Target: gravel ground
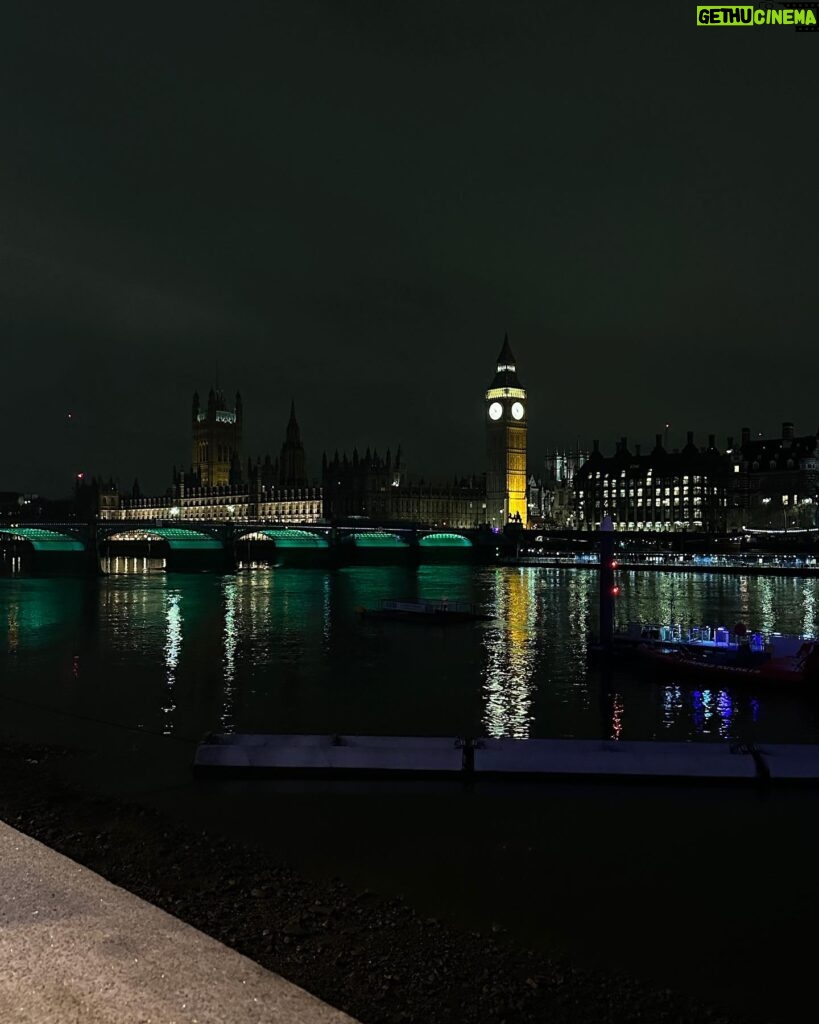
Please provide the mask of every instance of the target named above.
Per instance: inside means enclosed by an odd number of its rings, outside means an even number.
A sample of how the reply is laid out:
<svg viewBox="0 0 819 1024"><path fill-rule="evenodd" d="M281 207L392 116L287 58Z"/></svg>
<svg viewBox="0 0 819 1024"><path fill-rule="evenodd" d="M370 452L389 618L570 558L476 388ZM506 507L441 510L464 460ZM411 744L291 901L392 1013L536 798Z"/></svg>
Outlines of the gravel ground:
<svg viewBox="0 0 819 1024"><path fill-rule="evenodd" d="M628 976L580 971L561 958L551 958L514 946L500 930L485 934L461 931L419 914L401 900L386 900L337 880L325 885L308 880L253 848L173 825L156 813L131 804L89 798L56 782L52 768L70 752L5 743L0 744L0 817L13 826L214 937L367 1024L488 1024L646 1022L702 1022L736 1024L740 1021L666 990L657 991Z"/></svg>

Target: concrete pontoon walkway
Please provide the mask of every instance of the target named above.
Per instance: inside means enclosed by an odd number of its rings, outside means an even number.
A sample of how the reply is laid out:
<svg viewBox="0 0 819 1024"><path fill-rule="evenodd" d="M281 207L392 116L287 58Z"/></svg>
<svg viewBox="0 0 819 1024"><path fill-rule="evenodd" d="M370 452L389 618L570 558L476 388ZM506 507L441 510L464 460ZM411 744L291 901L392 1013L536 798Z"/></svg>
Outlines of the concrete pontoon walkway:
<svg viewBox="0 0 819 1024"><path fill-rule="evenodd" d="M353 1019L179 920L110 883L94 873L0 822L0 1021L13 1024L227 1024L355 1024Z"/></svg>

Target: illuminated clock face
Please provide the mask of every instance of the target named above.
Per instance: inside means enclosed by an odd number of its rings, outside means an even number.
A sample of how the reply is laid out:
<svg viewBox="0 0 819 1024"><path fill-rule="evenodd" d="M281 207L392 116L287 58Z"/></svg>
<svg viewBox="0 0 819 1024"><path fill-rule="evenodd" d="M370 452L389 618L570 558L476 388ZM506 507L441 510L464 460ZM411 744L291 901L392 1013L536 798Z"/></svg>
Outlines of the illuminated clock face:
<svg viewBox="0 0 819 1024"><path fill-rule="evenodd" d="M511 408L512 416L517 420L521 420L524 415L524 405L520 402L514 402Z"/></svg>
<svg viewBox="0 0 819 1024"><path fill-rule="evenodd" d="M503 411L501 403L497 402L494 402L490 404L488 411L489 415L492 420L498 420L501 416Z"/></svg>

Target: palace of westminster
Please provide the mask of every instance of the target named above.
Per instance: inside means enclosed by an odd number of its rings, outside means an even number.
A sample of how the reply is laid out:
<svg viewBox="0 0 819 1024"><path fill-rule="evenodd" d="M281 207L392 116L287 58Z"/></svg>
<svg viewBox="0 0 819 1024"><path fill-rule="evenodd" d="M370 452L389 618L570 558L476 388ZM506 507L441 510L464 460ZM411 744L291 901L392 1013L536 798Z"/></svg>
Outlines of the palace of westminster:
<svg viewBox="0 0 819 1024"><path fill-rule="evenodd" d="M793 423L783 423L780 438L751 438L750 428L743 428L738 445L731 437L721 452L711 434L706 447L697 447L691 432L683 449L667 451L659 434L653 448L645 453L622 437L611 456L603 456L596 440L591 451L551 452L534 472L527 463L527 392L521 384L509 340L505 337L494 375L484 396L485 473L438 485L408 476L400 449L381 455L374 450L322 457L321 484L309 481L300 431L293 404L279 457L242 461L243 405L238 392L231 410L221 391L211 389L203 406L195 393L191 411L192 451L189 471L174 470L172 487L162 497L122 496L114 485L98 486L100 518L136 520L247 520L286 524L359 520L380 525L409 523L451 529L522 527L551 530L596 530L603 516L610 515L617 530L695 530L718 532L747 528L778 530L819 528L819 433L795 437Z"/></svg>

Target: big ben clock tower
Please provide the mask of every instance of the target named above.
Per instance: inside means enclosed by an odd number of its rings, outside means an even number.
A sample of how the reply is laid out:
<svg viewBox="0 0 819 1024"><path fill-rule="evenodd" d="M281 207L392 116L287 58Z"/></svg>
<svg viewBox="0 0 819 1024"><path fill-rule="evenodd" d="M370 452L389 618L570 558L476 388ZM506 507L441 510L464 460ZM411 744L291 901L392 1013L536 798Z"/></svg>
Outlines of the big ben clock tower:
<svg viewBox="0 0 819 1024"><path fill-rule="evenodd" d="M526 444L527 434L527 411L526 392L518 381L515 359L506 335L497 363L497 370L490 387L486 392L487 466L487 520L491 525L503 527L510 522L518 522L526 527L528 516L526 491L527 483Z"/></svg>

